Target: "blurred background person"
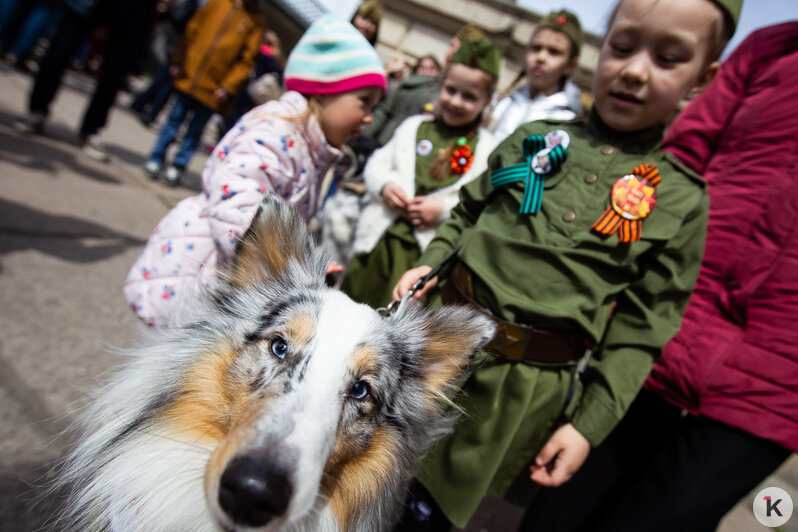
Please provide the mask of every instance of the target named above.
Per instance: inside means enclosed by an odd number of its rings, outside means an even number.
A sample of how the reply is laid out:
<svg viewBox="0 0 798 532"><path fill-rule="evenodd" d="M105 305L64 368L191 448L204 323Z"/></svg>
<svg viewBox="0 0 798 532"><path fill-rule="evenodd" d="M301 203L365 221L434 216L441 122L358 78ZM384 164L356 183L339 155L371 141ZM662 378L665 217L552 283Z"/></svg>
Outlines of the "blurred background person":
<svg viewBox="0 0 798 532"><path fill-rule="evenodd" d="M279 37L273 30L267 29L263 35L263 40L255 59L255 64L247 82L238 94L233 110L227 120L225 130L231 129L245 113L256 106L277 98L282 94L283 72L285 61Z"/></svg>
<svg viewBox="0 0 798 532"><path fill-rule="evenodd" d="M130 105L130 110L137 114L144 125L149 126L156 120L162 109L166 106L172 93L172 78L170 74L171 59L190 19L194 14L198 6L198 0L179 0L175 2L160 2L163 9L163 18L162 23L158 25L157 29L161 50L155 52L160 65L156 70L150 83L147 88L137 94Z"/></svg>
<svg viewBox="0 0 798 532"><path fill-rule="evenodd" d="M4 0L0 5L0 52L4 60L19 70L29 71L28 62L34 47L42 36L51 37L63 13L63 0L36 0L32 2L23 2L19 0Z"/></svg>
<svg viewBox="0 0 798 532"><path fill-rule="evenodd" d="M583 38L583 34L579 20L574 14L566 10L551 12L541 19L530 40L525 59L525 68L519 73L518 77L500 97L491 114L488 127L500 142L524 123L545 118L563 120L570 120L580 117L583 111L580 100L581 90L568 79L578 65ZM522 80L527 81L521 87L513 89Z"/></svg>
<svg viewBox="0 0 798 532"><path fill-rule="evenodd" d="M355 27L367 40L372 46L376 45L380 23L383 12L382 6L378 0L364 0L357 8L351 20L351 22Z"/></svg>
<svg viewBox="0 0 798 532"><path fill-rule="evenodd" d="M144 172L153 179L161 177L168 185L177 186L200 141L205 125L215 112L226 117L232 110L235 96L247 81L257 55L266 21L258 9L257 0L208 0L188 22L184 36L177 48L170 69L176 91L168 116L143 168ZM166 163L168 147L176 140L181 126L187 120L188 125L177 153L161 175L161 171Z"/></svg>
<svg viewBox="0 0 798 532"><path fill-rule="evenodd" d="M61 85L64 73L74 55L89 36L92 29L105 26L108 38L104 51L95 89L83 117L78 136L85 153L96 160L109 161L109 155L97 136L100 129L105 126L109 112L118 92L125 84L129 71L138 65L141 57L145 54L154 22L156 0L65 0L66 8L48 49L42 60L29 97L28 114L14 124L14 129L23 134L42 133L49 109Z"/></svg>

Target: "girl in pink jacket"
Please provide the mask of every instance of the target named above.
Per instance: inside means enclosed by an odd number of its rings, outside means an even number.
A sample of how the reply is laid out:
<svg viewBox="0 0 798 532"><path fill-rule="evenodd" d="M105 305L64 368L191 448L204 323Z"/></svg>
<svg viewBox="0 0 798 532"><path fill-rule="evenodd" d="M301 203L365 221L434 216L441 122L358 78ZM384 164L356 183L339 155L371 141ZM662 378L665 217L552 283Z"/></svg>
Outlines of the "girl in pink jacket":
<svg viewBox="0 0 798 532"><path fill-rule="evenodd" d="M371 121L371 109L385 91L386 81L383 67L373 48L351 24L328 14L311 25L290 55L285 70L286 93L278 100L257 107L245 115L217 145L202 174L202 194L182 200L156 226L143 251L129 272L124 288L126 300L141 319L153 326L167 325L175 316L178 305L200 289L211 287L231 256L238 238L248 227L264 194L270 192L280 195L307 220L315 213L322 177L330 167L342 157L339 147Z"/></svg>

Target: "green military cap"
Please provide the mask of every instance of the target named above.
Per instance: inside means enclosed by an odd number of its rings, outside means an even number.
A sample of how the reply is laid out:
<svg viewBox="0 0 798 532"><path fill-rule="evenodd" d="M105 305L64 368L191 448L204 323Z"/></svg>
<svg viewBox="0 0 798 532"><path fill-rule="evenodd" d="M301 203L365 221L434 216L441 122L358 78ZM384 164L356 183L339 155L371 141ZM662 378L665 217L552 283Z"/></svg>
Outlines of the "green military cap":
<svg viewBox="0 0 798 532"><path fill-rule="evenodd" d="M357 7L356 13L370 20L376 24L380 24L383 8L378 0L365 0Z"/></svg>
<svg viewBox="0 0 798 532"><path fill-rule="evenodd" d="M726 13L730 16L733 22L733 26L735 30L739 21L743 0L714 0L715 3Z"/></svg>
<svg viewBox="0 0 798 532"><path fill-rule="evenodd" d="M482 37L485 37L485 33L481 29L474 25L469 23L465 25L459 30L455 36L458 40L462 40L466 39L475 40Z"/></svg>
<svg viewBox="0 0 798 532"><path fill-rule="evenodd" d="M481 69L498 79L501 54L501 50L486 37L481 37L476 39L464 39L458 49L452 56L450 62L453 63L461 63L471 67Z"/></svg>
<svg viewBox="0 0 798 532"><path fill-rule="evenodd" d="M581 25L576 15L567 10L551 11L542 18L536 27L536 31L546 28L561 32L569 38L574 48L573 56L578 56L583 44L584 38Z"/></svg>

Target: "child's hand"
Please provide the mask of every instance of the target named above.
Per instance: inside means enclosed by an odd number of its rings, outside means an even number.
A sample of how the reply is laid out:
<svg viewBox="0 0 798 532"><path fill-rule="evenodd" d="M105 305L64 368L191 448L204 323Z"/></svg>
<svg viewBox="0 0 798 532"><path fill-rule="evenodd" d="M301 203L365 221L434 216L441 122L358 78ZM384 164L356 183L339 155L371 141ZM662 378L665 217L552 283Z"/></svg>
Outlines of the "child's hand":
<svg viewBox="0 0 798 532"><path fill-rule="evenodd" d="M590 444L584 436L574 428L572 424L569 423L560 427L550 438L536 457L534 465L530 467L532 481L547 487L558 487L570 479L582 465L590 452Z"/></svg>
<svg viewBox="0 0 798 532"><path fill-rule="evenodd" d="M440 216L443 210L443 201L438 198L434 198L427 196L421 196L413 198L409 201L406 209L409 221L418 229L425 229L437 225L440 219Z"/></svg>
<svg viewBox="0 0 798 532"><path fill-rule="evenodd" d="M408 204L408 199L401 187L394 183L388 183L381 189L381 194L386 205L391 208L404 211Z"/></svg>
<svg viewBox="0 0 798 532"><path fill-rule="evenodd" d="M224 102L231 98L232 94L223 87L218 87L214 92L212 96L216 100L220 102Z"/></svg>
<svg viewBox="0 0 798 532"><path fill-rule="evenodd" d="M431 266L423 265L407 271L404 273L393 290L392 296L394 300L401 300L402 296L411 288L416 281L431 271ZM436 286L439 278L436 276L429 280L422 289L415 292L414 297L419 299L425 295L428 291Z"/></svg>
<svg viewBox="0 0 798 532"><path fill-rule="evenodd" d="M178 64L171 64L169 67L169 73L172 78L176 80L182 78L184 72L182 66Z"/></svg>

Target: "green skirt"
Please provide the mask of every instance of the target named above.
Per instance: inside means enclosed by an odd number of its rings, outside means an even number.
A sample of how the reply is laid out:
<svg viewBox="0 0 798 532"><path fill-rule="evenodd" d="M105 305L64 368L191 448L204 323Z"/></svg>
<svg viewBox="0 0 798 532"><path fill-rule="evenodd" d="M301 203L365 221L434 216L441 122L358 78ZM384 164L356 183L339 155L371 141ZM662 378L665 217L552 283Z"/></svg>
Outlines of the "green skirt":
<svg viewBox="0 0 798 532"><path fill-rule="evenodd" d="M429 490L451 522L463 529L485 495L493 495L526 507L537 492L537 484L531 481L529 469L536 455L554 431L556 422L563 408L574 370L574 365L536 364L502 361L484 353L478 367L468 378L454 402L466 412L452 433L433 446L421 465L417 478Z"/></svg>
<svg viewBox="0 0 798 532"><path fill-rule="evenodd" d="M414 267L421 254L419 246L413 234L412 224L404 219L399 219L390 226L371 252L354 256L347 268L340 289L355 301L367 304L375 308L386 306L392 299L392 291L403 273Z"/></svg>

